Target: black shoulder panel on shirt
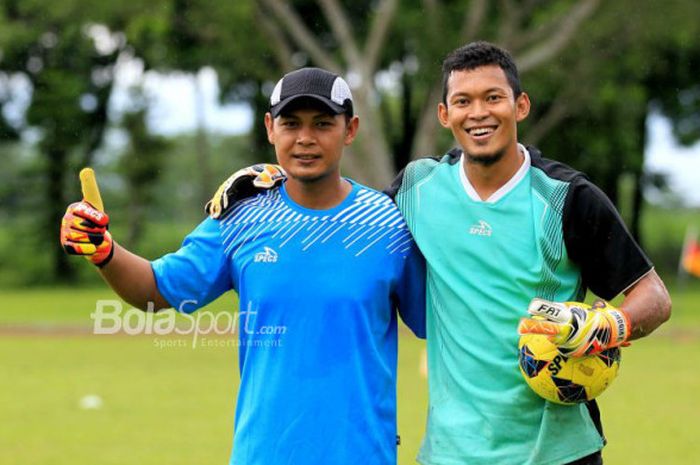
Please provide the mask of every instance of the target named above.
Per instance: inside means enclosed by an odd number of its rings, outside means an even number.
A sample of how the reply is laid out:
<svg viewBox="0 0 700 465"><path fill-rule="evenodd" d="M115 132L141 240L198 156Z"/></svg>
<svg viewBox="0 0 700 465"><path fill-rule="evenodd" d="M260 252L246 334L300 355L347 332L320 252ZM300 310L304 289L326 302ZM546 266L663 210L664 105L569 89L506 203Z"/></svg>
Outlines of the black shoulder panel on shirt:
<svg viewBox="0 0 700 465"><path fill-rule="evenodd" d="M462 149L458 148L454 148L447 152L445 156L449 157L448 158L447 163L451 164L455 164L458 163L462 155Z"/></svg>
<svg viewBox="0 0 700 465"><path fill-rule="evenodd" d="M405 174L406 168L404 168L398 173L389 186L381 191L385 194L388 195L391 199L395 201L395 198L400 189Z"/></svg>
<svg viewBox="0 0 700 465"><path fill-rule="evenodd" d="M526 147L530 153L533 167L541 169L549 177L569 184L562 213L562 232L569 259L580 267L584 286L591 289L596 295L605 299L611 299L629 287L652 268L651 262L632 237L615 207L606 195L588 179L586 175L562 163L543 158L541 152L534 147Z"/></svg>
<svg viewBox="0 0 700 465"><path fill-rule="evenodd" d="M531 165L544 171L548 177L565 182L571 182L578 177L582 177L588 179L584 173L578 171L563 163L549 159L543 158L540 150L533 146L526 146L531 158Z"/></svg>

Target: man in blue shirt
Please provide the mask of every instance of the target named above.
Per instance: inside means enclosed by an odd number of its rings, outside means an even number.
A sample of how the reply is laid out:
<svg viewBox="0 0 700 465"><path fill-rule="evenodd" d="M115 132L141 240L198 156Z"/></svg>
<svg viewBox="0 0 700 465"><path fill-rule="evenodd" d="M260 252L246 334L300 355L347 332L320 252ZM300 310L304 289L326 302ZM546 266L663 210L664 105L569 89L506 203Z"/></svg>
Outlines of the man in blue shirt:
<svg viewBox="0 0 700 465"><path fill-rule="evenodd" d="M114 243L106 229L108 217L83 201L68 207L60 238L67 252L87 256L117 293L134 306L145 309L152 301L156 308L174 307L191 313L231 288L239 294L241 317L239 363L241 383L238 395L231 464L394 464L396 460L396 398L397 312L418 336L425 336L425 264L395 204L385 195L340 176L339 166L344 147L353 143L360 121L353 113L351 91L343 79L322 69L306 68L284 75L272 93L270 111L265 117L268 138L288 179L267 179L272 188L240 202L227 203L230 182L224 183L208 206L209 216L186 238L181 249L150 263Z"/></svg>

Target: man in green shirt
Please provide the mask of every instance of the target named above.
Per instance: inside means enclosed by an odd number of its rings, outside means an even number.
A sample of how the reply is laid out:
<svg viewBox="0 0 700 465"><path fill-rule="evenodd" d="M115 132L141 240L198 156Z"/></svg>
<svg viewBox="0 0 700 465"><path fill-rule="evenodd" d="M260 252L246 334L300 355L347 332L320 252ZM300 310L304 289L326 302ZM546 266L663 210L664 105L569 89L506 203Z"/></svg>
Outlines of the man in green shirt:
<svg viewBox="0 0 700 465"><path fill-rule="evenodd" d="M444 95L437 112L442 126L451 130L460 147L439 158L425 158L410 163L390 188L427 263L427 340L429 384L429 409L426 435L417 461L425 465L524 465L599 464L604 443L596 402L565 407L542 400L526 385L518 370L518 325L533 298L562 302L583 300L587 289L605 300L624 292L622 307L605 312L583 312L552 324L562 332L555 340L563 353L594 353L648 334L670 316L670 299L651 263L629 234L613 205L584 175L560 163L545 159L536 148L518 144L517 125L529 115L530 99L520 86L517 69L509 53L491 44L477 41L453 51L443 63Z"/></svg>

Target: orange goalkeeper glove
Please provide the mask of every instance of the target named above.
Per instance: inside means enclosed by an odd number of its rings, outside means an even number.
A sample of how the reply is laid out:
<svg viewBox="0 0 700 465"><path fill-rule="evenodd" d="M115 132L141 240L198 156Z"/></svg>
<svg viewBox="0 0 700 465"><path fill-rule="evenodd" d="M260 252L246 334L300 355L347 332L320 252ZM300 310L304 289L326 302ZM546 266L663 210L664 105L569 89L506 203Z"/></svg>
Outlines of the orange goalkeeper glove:
<svg viewBox="0 0 700 465"><path fill-rule="evenodd" d="M576 357L598 353L610 348L622 345L628 345L627 341L631 332L631 326L629 320L623 311L601 301L596 303L592 307L586 304L577 302L552 302L536 298L531 301L528 311L532 317L522 319L517 330L521 335L531 333L547 335L563 355Z"/></svg>
<svg viewBox="0 0 700 465"><path fill-rule="evenodd" d="M215 219L220 217L225 211L237 201L245 199L265 190L271 189L280 184L286 179L286 174L282 168L278 165L270 164L256 164L239 170L229 177L218 189L210 201L205 205L205 212Z"/></svg>
<svg viewBox="0 0 700 465"><path fill-rule="evenodd" d="M63 217L60 232L60 241L65 251L71 255L81 255L91 262L99 267L105 266L113 256L114 249L112 237L108 230L109 218L107 214L93 207L85 200L69 205Z"/></svg>

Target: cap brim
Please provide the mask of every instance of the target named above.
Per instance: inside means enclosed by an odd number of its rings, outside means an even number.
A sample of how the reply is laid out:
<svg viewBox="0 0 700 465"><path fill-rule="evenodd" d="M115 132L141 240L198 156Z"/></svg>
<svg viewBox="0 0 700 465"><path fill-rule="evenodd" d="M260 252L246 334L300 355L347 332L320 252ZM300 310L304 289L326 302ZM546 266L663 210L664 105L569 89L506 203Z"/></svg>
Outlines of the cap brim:
<svg viewBox="0 0 700 465"><path fill-rule="evenodd" d="M344 106L340 105L325 97L313 94L302 94L289 97L270 108L271 115L275 118L279 116L284 110L292 110L297 104L301 106L303 100L311 100L313 101L312 105L317 102L322 104L322 106L328 109L333 114L341 114L346 112L348 110Z"/></svg>

